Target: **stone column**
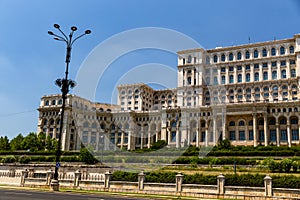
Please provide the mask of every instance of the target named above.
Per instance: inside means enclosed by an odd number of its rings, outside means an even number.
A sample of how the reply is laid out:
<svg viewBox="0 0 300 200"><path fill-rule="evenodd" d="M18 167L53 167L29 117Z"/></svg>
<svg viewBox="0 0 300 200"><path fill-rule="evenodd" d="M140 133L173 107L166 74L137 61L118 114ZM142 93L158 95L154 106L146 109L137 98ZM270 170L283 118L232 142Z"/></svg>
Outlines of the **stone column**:
<svg viewBox="0 0 300 200"><path fill-rule="evenodd" d="M46 185L49 185L50 187L51 181L53 179L54 175L54 171L50 169L49 169L46 174Z"/></svg>
<svg viewBox="0 0 300 200"><path fill-rule="evenodd" d="M107 189L111 188L110 187L110 182L112 174L109 172L109 171L105 173L104 187Z"/></svg>
<svg viewBox="0 0 300 200"><path fill-rule="evenodd" d="M28 177L28 173L29 173L27 169L26 169L22 171L21 174L21 181L20 186L24 187L25 183L25 179Z"/></svg>
<svg viewBox="0 0 300 200"><path fill-rule="evenodd" d="M257 145L257 117L256 113L254 114L253 115L253 133L254 147L258 146Z"/></svg>
<svg viewBox="0 0 300 200"><path fill-rule="evenodd" d="M222 194L222 196L225 192L225 177L221 172L219 176L217 176L217 186L218 194Z"/></svg>
<svg viewBox="0 0 300 200"><path fill-rule="evenodd" d="M74 175L75 173L74 182L74 186L77 187L79 186L79 183L81 179L82 172L79 170L75 171Z"/></svg>
<svg viewBox="0 0 300 200"><path fill-rule="evenodd" d="M288 118L287 123L287 133L288 147L291 147L291 136L290 125L290 121Z"/></svg>
<svg viewBox="0 0 300 200"><path fill-rule="evenodd" d="M265 144L263 145L268 146L268 120L266 112L264 115L264 142Z"/></svg>
<svg viewBox="0 0 300 200"><path fill-rule="evenodd" d="M278 148L280 145L280 132L279 128L278 119L276 119L276 141Z"/></svg>
<svg viewBox="0 0 300 200"><path fill-rule="evenodd" d="M143 191L144 189L144 184L146 173L145 175L143 171L141 171L138 175L138 189L139 191Z"/></svg>
<svg viewBox="0 0 300 200"><path fill-rule="evenodd" d="M199 137L200 131L198 130L200 130L199 126L200 127L199 123L200 123L198 120L196 127L196 147L199 147Z"/></svg>
<svg viewBox="0 0 300 200"><path fill-rule="evenodd" d="M265 178L264 177L265 192L265 196L270 197L273 195L272 186L272 178L267 174Z"/></svg>
<svg viewBox="0 0 300 200"><path fill-rule="evenodd" d="M208 137L208 127L206 127L205 130L205 147L208 147L209 138Z"/></svg>
<svg viewBox="0 0 300 200"><path fill-rule="evenodd" d="M215 116L213 119L213 145L215 146L217 142L217 138L218 140L217 135L218 135L217 132L216 125L217 121L216 123L217 120Z"/></svg>
<svg viewBox="0 0 300 200"><path fill-rule="evenodd" d="M180 171L179 173L178 171L178 174L176 176L176 193L181 193L182 191L183 176Z"/></svg>

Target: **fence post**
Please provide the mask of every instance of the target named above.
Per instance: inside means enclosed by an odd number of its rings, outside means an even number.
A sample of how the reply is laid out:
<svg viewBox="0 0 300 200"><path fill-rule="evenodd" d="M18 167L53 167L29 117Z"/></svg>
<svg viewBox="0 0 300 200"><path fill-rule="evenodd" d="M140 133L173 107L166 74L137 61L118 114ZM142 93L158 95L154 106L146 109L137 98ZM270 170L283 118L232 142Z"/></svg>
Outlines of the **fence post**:
<svg viewBox="0 0 300 200"><path fill-rule="evenodd" d="M54 173L52 169L49 169L46 174L46 185L49 185L50 187L51 181L53 179Z"/></svg>
<svg viewBox="0 0 300 200"><path fill-rule="evenodd" d="M180 171L179 173L178 171L178 174L176 176L176 193L181 193L182 191L183 176Z"/></svg>
<svg viewBox="0 0 300 200"><path fill-rule="evenodd" d="M80 170L76 170L78 171L75 171L74 184L75 187L78 187L79 186L79 182L81 179L82 172Z"/></svg>
<svg viewBox="0 0 300 200"><path fill-rule="evenodd" d="M225 177L221 172L219 176L217 176L217 184L218 194L222 194L222 196L225 192Z"/></svg>
<svg viewBox="0 0 300 200"><path fill-rule="evenodd" d="M29 173L27 169L23 170L22 169L21 176L21 181L20 186L24 187L25 183L25 178L29 177L28 176L28 172Z"/></svg>
<svg viewBox="0 0 300 200"><path fill-rule="evenodd" d="M139 191L143 191L144 189L144 187L145 175L143 171L141 171L138 175L138 189Z"/></svg>
<svg viewBox="0 0 300 200"><path fill-rule="evenodd" d="M110 188L110 184L111 176L112 176L111 171L110 173L109 171L105 173L104 187L108 189Z"/></svg>
<svg viewBox="0 0 300 200"><path fill-rule="evenodd" d="M10 169L9 172L9 177L15 177L15 171L17 170L13 169Z"/></svg>
<svg viewBox="0 0 300 200"><path fill-rule="evenodd" d="M264 179L265 191L265 196L270 197L273 195L272 186L272 178L267 174Z"/></svg>

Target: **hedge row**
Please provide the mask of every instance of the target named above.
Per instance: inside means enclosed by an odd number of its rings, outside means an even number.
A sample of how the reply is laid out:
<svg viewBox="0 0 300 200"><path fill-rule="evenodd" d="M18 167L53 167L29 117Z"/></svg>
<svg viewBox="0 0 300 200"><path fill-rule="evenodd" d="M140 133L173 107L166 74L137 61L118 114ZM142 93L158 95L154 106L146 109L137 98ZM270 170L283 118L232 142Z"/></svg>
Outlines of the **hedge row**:
<svg viewBox="0 0 300 200"><path fill-rule="evenodd" d="M29 151L0 151L0 155L14 155L18 156L25 155L55 155L55 151L35 151L37 152ZM74 155L79 155L79 152L67 151L61 151L62 155L71 155L76 156Z"/></svg>
<svg viewBox="0 0 300 200"><path fill-rule="evenodd" d="M260 187L264 187L264 179L265 175L257 174L243 174L239 175L229 174L225 176L225 186L241 186ZM300 188L300 180L297 176L286 175L284 176L272 176L273 184L273 188ZM217 176L198 174L194 174L192 175L184 175L183 180L183 184L194 184L213 185L217 185ZM176 173L172 172L146 172L145 182L166 183L175 183L176 181L175 179ZM138 173L119 171L117 171L112 174L112 181L121 181L138 182Z"/></svg>
<svg viewBox="0 0 300 200"><path fill-rule="evenodd" d="M238 165L257 165L258 163L256 159L240 158L225 158L207 157L203 158L193 157L182 157L184 156L180 157L175 161L174 160L174 164L200 164L219 165L232 165L235 163Z"/></svg>
<svg viewBox="0 0 300 200"><path fill-rule="evenodd" d="M26 164L30 162L55 162L55 156L30 156L26 155L18 156L9 155L9 156L0 157L0 163L14 163L18 162L24 164ZM61 159L62 162L80 162L79 157L77 156L62 156Z"/></svg>

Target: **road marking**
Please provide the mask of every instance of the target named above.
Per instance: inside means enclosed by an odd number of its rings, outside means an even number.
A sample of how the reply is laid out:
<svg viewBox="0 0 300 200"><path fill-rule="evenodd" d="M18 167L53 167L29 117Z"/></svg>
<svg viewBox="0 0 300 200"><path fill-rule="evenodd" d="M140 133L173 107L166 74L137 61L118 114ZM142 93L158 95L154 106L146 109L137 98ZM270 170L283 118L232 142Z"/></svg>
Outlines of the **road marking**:
<svg viewBox="0 0 300 200"><path fill-rule="evenodd" d="M7 194L21 195L26 195L31 196L33 195L29 193L15 192L3 192Z"/></svg>

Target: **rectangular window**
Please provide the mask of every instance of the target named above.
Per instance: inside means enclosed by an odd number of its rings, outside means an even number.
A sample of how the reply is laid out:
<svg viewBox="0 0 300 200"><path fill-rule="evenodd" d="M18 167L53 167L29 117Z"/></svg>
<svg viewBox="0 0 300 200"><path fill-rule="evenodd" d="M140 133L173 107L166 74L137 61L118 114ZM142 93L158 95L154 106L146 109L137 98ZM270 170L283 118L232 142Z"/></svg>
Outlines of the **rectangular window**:
<svg viewBox="0 0 300 200"><path fill-rule="evenodd" d="M299 139L299 130L297 129L292 129L292 140L294 140L298 141Z"/></svg>
<svg viewBox="0 0 300 200"><path fill-rule="evenodd" d="M206 140L205 136L205 132L201 132L201 142L205 142Z"/></svg>
<svg viewBox="0 0 300 200"><path fill-rule="evenodd" d="M230 140L235 140L236 139L235 135L235 131L230 131Z"/></svg>
<svg viewBox="0 0 300 200"><path fill-rule="evenodd" d="M246 65L246 70L250 70L250 65Z"/></svg>
<svg viewBox="0 0 300 200"><path fill-rule="evenodd" d="M254 64L254 69L259 69L259 64Z"/></svg>
<svg viewBox="0 0 300 200"><path fill-rule="evenodd" d="M280 135L280 137L281 141L287 141L287 131L285 130L281 130Z"/></svg>
<svg viewBox="0 0 300 200"><path fill-rule="evenodd" d="M267 68L268 66L268 64L267 63L263 63L263 68Z"/></svg>
<svg viewBox="0 0 300 200"><path fill-rule="evenodd" d="M245 132L243 131L239 131L239 140L241 141L245 140Z"/></svg>
<svg viewBox="0 0 300 200"><path fill-rule="evenodd" d="M291 65L295 64L295 60L290 60L290 65Z"/></svg>
<svg viewBox="0 0 300 200"><path fill-rule="evenodd" d="M264 141L264 130L259 130L259 141L262 141L260 142Z"/></svg>
<svg viewBox="0 0 300 200"><path fill-rule="evenodd" d="M276 130L270 130L270 141L276 141Z"/></svg>
<svg viewBox="0 0 300 200"><path fill-rule="evenodd" d="M225 67L222 67L221 70L221 72L226 72L226 71Z"/></svg>
<svg viewBox="0 0 300 200"><path fill-rule="evenodd" d="M231 72L235 71L234 70L234 69L231 65L229 68L230 73Z"/></svg>
<svg viewBox="0 0 300 200"><path fill-rule="evenodd" d="M237 66L237 70L240 71L242 70L242 66Z"/></svg>
<svg viewBox="0 0 300 200"><path fill-rule="evenodd" d="M253 130L249 130L249 140L251 140L252 142L253 138Z"/></svg>
<svg viewBox="0 0 300 200"><path fill-rule="evenodd" d="M271 63L272 68L273 67L276 67L277 66L277 62L275 61Z"/></svg>
<svg viewBox="0 0 300 200"><path fill-rule="evenodd" d="M171 132L171 142L176 142L176 132Z"/></svg>
<svg viewBox="0 0 300 200"><path fill-rule="evenodd" d="M286 66L286 61L284 60L285 61L281 61L280 64L282 66Z"/></svg>

